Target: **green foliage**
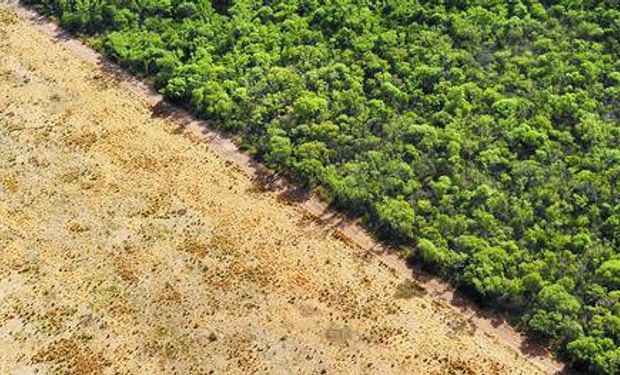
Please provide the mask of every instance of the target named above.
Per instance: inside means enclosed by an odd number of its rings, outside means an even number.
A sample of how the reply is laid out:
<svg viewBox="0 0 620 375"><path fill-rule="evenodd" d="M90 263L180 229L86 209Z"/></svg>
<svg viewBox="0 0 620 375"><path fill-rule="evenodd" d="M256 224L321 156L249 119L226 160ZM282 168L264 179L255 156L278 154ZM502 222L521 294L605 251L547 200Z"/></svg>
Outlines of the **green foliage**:
<svg viewBox="0 0 620 375"><path fill-rule="evenodd" d="M413 236L413 225L415 218L415 214L413 209L410 204L401 197L395 199L387 197L375 205L378 219L389 228L397 233L403 234L409 237Z"/></svg>
<svg viewBox="0 0 620 375"><path fill-rule="evenodd" d="M604 262L596 271L596 276L600 279L602 284L612 290L620 290L620 259L614 259Z"/></svg>
<svg viewBox="0 0 620 375"><path fill-rule="evenodd" d="M571 342L567 345L567 350L576 361L583 363L590 364L590 369L602 373L614 374L620 372L620 349L616 347L613 340L606 338L583 336Z"/></svg>
<svg viewBox="0 0 620 375"><path fill-rule="evenodd" d="M516 303L524 312L524 326L556 339L574 361L606 375L619 373L620 260L620 125L620 4L614 1L534 0L367 1L353 0L326 1L284 0L261 2L246 0L23 0L57 19L69 30L99 37L106 53L134 73L152 77L155 85L167 98L181 103L230 132L238 134L256 157L308 186L318 186L332 202L371 221L371 227L416 246L415 257L458 283L465 284L489 301Z"/></svg>
<svg viewBox="0 0 620 375"><path fill-rule="evenodd" d="M434 266L440 266L446 263L448 255L446 250L436 246L433 242L427 239L423 238L418 241L417 248L420 257L424 263Z"/></svg>

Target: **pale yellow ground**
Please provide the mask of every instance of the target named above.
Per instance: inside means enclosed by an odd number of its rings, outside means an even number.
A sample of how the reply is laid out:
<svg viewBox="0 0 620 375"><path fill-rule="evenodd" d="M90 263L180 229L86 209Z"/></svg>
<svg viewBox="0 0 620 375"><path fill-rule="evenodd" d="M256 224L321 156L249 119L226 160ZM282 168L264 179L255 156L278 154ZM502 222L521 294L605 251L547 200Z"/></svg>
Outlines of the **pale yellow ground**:
<svg viewBox="0 0 620 375"><path fill-rule="evenodd" d="M37 30L31 23L0 7L0 374L110 374L299 373L528 374L541 373L526 357L467 327L464 318L426 296L406 292L404 277L342 242L327 229L309 219L299 208L282 202L272 193L259 192L249 178L202 143L177 133L172 123L156 118L141 100Z"/></svg>

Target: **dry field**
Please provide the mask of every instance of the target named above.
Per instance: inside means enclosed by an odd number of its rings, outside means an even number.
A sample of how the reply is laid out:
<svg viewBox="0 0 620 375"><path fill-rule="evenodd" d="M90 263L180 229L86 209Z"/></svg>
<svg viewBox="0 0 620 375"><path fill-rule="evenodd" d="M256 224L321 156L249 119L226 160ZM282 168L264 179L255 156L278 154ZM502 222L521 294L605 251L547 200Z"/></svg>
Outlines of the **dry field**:
<svg viewBox="0 0 620 375"><path fill-rule="evenodd" d="M241 373L376 374L538 374L550 370L479 329L454 309L411 287L412 282L383 261L339 240L332 230L317 222L296 204L286 203L273 192L263 192L247 175L200 140L183 133L174 122L155 116L145 101L123 88L108 74L87 63L9 7L0 5L0 374L230 374Z"/></svg>

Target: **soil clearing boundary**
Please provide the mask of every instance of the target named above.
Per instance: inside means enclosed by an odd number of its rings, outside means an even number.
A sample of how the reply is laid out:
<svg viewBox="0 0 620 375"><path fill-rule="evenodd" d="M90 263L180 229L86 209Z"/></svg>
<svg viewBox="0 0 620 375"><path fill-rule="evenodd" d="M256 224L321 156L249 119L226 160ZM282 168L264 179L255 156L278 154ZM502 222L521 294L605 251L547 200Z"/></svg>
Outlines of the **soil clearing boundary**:
<svg viewBox="0 0 620 375"><path fill-rule="evenodd" d="M233 141L211 127L208 122L199 120L183 109L167 104L163 97L146 84L132 76L107 58L88 47L52 22L13 0L6 2L18 13L34 23L38 29L58 43L66 47L82 60L100 69L115 78L119 85L135 94L151 107L154 113L175 122L185 131L203 140L225 160L231 162L251 178L260 181L269 190L298 205L311 216L334 232L344 241L366 251L368 255L375 257L398 273L408 278L443 305L448 306L461 314L470 317L469 321L488 336L497 338L498 343L523 354L543 371L556 374L569 373L564 364L553 355L535 343L529 342L527 338L510 325L498 314L485 312L461 295L448 283L409 267L392 249L378 242L363 228L356 222L350 220L327 205L316 196L302 191L278 177L265 167L240 151Z"/></svg>

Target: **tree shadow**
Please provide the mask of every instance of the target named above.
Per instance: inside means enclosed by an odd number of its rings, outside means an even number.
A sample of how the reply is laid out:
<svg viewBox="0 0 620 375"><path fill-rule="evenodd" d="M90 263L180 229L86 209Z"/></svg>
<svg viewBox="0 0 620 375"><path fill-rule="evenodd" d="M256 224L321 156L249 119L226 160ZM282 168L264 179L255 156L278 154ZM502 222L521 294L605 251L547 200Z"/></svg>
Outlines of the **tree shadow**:
<svg viewBox="0 0 620 375"><path fill-rule="evenodd" d="M273 192L278 190L278 177L276 173L266 168L262 168L258 166L253 166L255 172L251 182L252 182L249 192L260 193L269 192Z"/></svg>
<svg viewBox="0 0 620 375"><path fill-rule="evenodd" d="M286 189L279 194L278 193L277 199L279 202L287 204L297 204L306 201L310 198L310 192L306 189L301 188L297 187L299 188L294 188Z"/></svg>
<svg viewBox="0 0 620 375"><path fill-rule="evenodd" d="M528 355L540 357L541 356L549 355L550 351L548 348L550 344L549 340L539 335L534 334L530 334L523 340L520 346L521 352Z"/></svg>
<svg viewBox="0 0 620 375"><path fill-rule="evenodd" d="M425 288L420 284L413 280L408 279L397 285L396 290L394 294L394 298L401 299L410 299L415 297L419 297L426 296L427 292Z"/></svg>
<svg viewBox="0 0 620 375"><path fill-rule="evenodd" d="M549 339L537 334L531 333L525 336L520 346L520 352L530 357L547 358L557 355L552 348L554 345ZM584 373L567 363L563 363L563 367L559 370L553 373L553 375L576 375Z"/></svg>

